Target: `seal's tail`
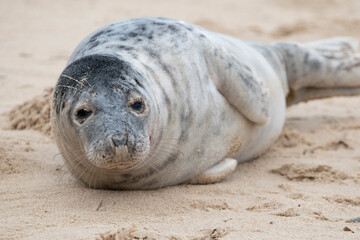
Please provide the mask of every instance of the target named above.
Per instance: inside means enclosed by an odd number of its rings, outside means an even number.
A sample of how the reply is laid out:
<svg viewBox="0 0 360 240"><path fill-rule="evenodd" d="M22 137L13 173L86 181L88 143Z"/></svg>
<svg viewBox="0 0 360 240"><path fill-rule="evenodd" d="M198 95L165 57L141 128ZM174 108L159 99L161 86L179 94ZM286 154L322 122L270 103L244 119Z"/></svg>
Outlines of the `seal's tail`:
<svg viewBox="0 0 360 240"><path fill-rule="evenodd" d="M278 51L286 69L286 73L289 89L289 93L287 97L287 104L290 105L309 100L337 96L347 96L360 95L360 54L355 53L358 49L358 40L347 37L337 37L303 44L291 43L278 43L274 45Z"/></svg>

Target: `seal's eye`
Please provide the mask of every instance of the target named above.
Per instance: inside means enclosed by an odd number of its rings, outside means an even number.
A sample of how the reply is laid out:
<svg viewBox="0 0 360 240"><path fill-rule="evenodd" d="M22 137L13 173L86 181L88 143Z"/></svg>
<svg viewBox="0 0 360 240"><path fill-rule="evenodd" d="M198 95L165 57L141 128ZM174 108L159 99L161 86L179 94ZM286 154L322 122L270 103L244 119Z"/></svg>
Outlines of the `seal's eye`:
<svg viewBox="0 0 360 240"><path fill-rule="evenodd" d="M93 112L90 110L82 108L82 109L77 110L77 112L75 114L76 119L79 123L83 123L87 118L91 116Z"/></svg>
<svg viewBox="0 0 360 240"><path fill-rule="evenodd" d="M131 109L132 109L137 112L142 113L144 110L144 105L142 101L141 100L137 100L135 101L130 105Z"/></svg>

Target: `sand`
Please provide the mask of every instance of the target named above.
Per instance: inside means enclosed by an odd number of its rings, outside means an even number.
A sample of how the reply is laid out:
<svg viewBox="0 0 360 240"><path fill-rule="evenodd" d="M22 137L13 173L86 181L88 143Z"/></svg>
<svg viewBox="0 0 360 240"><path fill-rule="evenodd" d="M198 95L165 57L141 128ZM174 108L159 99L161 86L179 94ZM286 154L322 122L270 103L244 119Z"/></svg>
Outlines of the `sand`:
<svg viewBox="0 0 360 240"><path fill-rule="evenodd" d="M360 217L360 150L360 97L326 99L297 105L288 109L286 126L281 137L264 155L253 161L239 165L235 173L221 183L201 186L182 185L153 191L108 191L87 189L75 181L69 173L53 140L49 135L48 114L48 88L53 87L69 56L80 40L90 32L107 23L124 18L146 16L160 16L180 19L247 40L266 42L283 41L307 41L339 35L349 35L360 39L360 2L356 0L284 0L164 1L157 0L111 1L89 0L70 1L0 0L0 205L0 239L206 239L360 239L360 223L346 222L349 218Z"/></svg>

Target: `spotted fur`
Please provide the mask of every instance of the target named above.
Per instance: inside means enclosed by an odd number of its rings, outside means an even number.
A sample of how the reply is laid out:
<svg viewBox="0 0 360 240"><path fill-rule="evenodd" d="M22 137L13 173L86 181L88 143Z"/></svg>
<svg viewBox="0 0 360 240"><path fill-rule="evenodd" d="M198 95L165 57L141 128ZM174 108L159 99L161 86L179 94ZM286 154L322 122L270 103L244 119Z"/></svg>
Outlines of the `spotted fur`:
<svg viewBox="0 0 360 240"><path fill-rule="evenodd" d="M72 173L89 187L120 189L153 189L178 184L193 179L227 157L234 158L240 162L251 159L264 152L279 135L285 120L286 97L290 101L308 100L302 89L326 87L360 87L360 81L352 76L359 76L359 61L355 59L350 61L344 56L353 48L345 42L339 52L344 52L343 62L339 64L328 48L320 48L322 42L305 45L285 43L270 45L244 42L238 39L208 31L197 26L180 21L161 18L141 18L120 21L105 26L86 37L74 51L58 81L54 93L52 112L52 120L55 134L59 148ZM143 113L137 113L129 106L137 99L141 99L145 109ZM83 123L76 120L76 109L85 106L83 111L90 116ZM116 147L110 140L115 136L126 136L126 146ZM342 75L347 76L347 80L333 80L343 71ZM336 40L324 43L336 45ZM310 82L314 75L319 81Z"/></svg>

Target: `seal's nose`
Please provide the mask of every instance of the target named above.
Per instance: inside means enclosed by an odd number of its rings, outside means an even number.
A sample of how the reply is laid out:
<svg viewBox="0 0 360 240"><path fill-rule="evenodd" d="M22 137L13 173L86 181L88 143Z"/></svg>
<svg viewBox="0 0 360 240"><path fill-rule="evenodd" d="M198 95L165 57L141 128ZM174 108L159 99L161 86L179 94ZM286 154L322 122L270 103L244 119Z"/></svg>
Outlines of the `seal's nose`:
<svg viewBox="0 0 360 240"><path fill-rule="evenodd" d="M126 146L128 141L128 140L127 136L123 135L118 135L114 136L111 138L112 142L115 147Z"/></svg>

